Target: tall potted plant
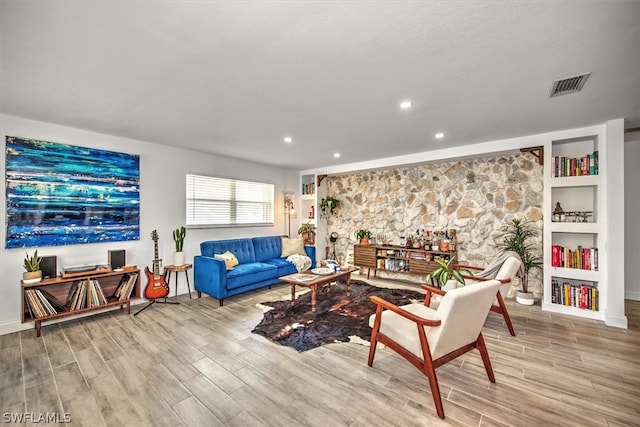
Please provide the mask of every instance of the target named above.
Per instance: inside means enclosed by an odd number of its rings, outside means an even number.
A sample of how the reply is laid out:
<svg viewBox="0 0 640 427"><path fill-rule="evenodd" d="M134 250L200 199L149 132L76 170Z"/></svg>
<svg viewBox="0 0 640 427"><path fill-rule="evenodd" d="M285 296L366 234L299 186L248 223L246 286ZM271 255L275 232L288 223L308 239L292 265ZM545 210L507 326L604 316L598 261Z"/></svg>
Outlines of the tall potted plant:
<svg viewBox="0 0 640 427"><path fill-rule="evenodd" d="M521 281L522 285L522 290L517 292L516 297L517 302L526 305L532 305L534 301L533 293L528 291L529 272L535 268L541 268L543 261L541 257L535 255L535 246L532 240L538 235L538 231L531 222L525 221L518 218L513 218L511 222L503 227L502 243L499 246L502 252L508 251L512 251L518 254L522 260L524 273Z"/></svg>
<svg viewBox="0 0 640 427"><path fill-rule="evenodd" d="M174 265L185 265L184 258L183 246L186 233L186 228L183 226L173 231L173 237L175 244L176 251L174 255Z"/></svg>
<svg viewBox="0 0 640 427"><path fill-rule="evenodd" d="M25 271L23 274L23 283L35 283L39 282L42 278L42 272L40 268L40 265L42 258L38 256L38 252L36 249L32 257L27 252L24 260L24 264Z"/></svg>

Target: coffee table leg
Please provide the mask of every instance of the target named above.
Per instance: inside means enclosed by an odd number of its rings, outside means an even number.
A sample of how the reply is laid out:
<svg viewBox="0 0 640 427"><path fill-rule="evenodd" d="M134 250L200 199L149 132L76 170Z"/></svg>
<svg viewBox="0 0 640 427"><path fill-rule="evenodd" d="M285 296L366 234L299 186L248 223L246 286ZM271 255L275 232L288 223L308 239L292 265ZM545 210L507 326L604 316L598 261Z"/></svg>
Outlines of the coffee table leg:
<svg viewBox="0 0 640 427"><path fill-rule="evenodd" d="M315 312L316 310L316 301L317 285L313 285L311 286L312 296L311 306L312 308L312 312Z"/></svg>
<svg viewBox="0 0 640 427"><path fill-rule="evenodd" d="M294 305L295 301L295 287L296 285L292 283L291 286L291 305Z"/></svg>
<svg viewBox="0 0 640 427"><path fill-rule="evenodd" d="M351 275L349 272L349 274L346 278L346 284L347 292L347 296L350 296L350 289Z"/></svg>

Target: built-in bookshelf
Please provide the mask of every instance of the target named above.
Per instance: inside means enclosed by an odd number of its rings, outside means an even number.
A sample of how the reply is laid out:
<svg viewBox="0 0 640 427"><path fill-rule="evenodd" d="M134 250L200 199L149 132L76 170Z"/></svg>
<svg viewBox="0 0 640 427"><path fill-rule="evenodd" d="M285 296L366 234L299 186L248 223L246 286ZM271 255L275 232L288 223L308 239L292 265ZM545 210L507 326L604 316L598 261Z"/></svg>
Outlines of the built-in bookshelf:
<svg viewBox="0 0 640 427"><path fill-rule="evenodd" d="M602 196L604 171L600 164L600 154L604 138L602 131L594 129L583 134L551 141L545 152L544 255L544 293L542 305L544 309L578 316L604 320L604 306L601 300L604 284L601 266L605 261L603 218L604 209Z"/></svg>
<svg viewBox="0 0 640 427"><path fill-rule="evenodd" d="M327 235L327 221L320 218L320 214L319 205L322 198L326 196L326 183L323 184L324 175L320 175L313 173L302 173L300 176L300 208L298 216L298 224L301 225L306 223L310 223L316 226L316 233L315 242L317 258L315 263L319 263L328 256Z"/></svg>
<svg viewBox="0 0 640 427"><path fill-rule="evenodd" d="M100 270L95 272L88 272L83 276L68 278L58 277L50 279L46 279L34 284L22 284L22 323L34 321L36 332L40 337L42 322L93 311L116 307L125 308L130 314L130 300L140 298L140 289L139 280L140 272L134 265L117 272Z"/></svg>
<svg viewBox="0 0 640 427"><path fill-rule="evenodd" d="M317 226L318 207L317 200L317 191L316 174L310 175L301 175L301 182L300 205L300 211L299 216L300 220L300 224L306 223L308 222Z"/></svg>

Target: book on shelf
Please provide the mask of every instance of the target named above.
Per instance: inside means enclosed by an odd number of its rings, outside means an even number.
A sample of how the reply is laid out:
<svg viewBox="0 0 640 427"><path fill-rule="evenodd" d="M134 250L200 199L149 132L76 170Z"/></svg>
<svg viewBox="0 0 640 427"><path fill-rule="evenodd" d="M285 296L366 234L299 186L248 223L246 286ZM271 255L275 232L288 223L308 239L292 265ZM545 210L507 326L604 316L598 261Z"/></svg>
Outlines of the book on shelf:
<svg viewBox="0 0 640 427"><path fill-rule="evenodd" d="M585 283L578 284L566 282L561 283L556 279L552 279L551 292L551 303L595 311L599 311L598 300L598 287Z"/></svg>
<svg viewBox="0 0 640 427"><path fill-rule="evenodd" d="M53 296L39 288L25 289L25 300L27 308L31 317L36 318L57 314L60 306Z"/></svg>
<svg viewBox="0 0 640 427"><path fill-rule="evenodd" d="M580 157L573 158L562 156L553 156L551 160L552 177L586 176L598 174L598 151L594 151L593 153Z"/></svg>
<svg viewBox="0 0 640 427"><path fill-rule="evenodd" d="M64 304L60 303L56 297L47 291L43 288L37 288L41 295L48 300L48 301L56 311L64 311L65 309Z"/></svg>
<svg viewBox="0 0 640 427"><path fill-rule="evenodd" d="M75 281L70 288L65 306L70 311L78 310L84 308L86 304L86 291L88 280Z"/></svg>
<svg viewBox="0 0 640 427"><path fill-rule="evenodd" d="M92 279L88 281L89 299L90 307L94 307L102 305L107 303L107 300L99 283L97 279Z"/></svg>
<svg viewBox="0 0 640 427"><path fill-rule="evenodd" d="M594 271L598 271L598 248L586 248L579 246L575 249L573 249L556 244L551 246L551 267L557 267L570 268Z"/></svg>
<svg viewBox="0 0 640 427"><path fill-rule="evenodd" d="M138 273L129 273L122 276L120 281L114 292L113 297L120 301L129 299L135 286L138 277Z"/></svg>
<svg viewBox="0 0 640 427"><path fill-rule="evenodd" d="M302 194L305 195L311 195L315 194L315 183L303 183L302 186Z"/></svg>

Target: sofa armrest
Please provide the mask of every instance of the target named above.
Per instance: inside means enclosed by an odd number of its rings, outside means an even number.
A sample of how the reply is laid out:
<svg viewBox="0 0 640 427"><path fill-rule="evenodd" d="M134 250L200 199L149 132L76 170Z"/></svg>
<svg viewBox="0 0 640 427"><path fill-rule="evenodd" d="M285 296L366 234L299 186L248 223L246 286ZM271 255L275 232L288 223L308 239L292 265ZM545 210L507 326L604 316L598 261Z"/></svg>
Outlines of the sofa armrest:
<svg viewBox="0 0 640 427"><path fill-rule="evenodd" d="M316 266L316 250L315 246L309 245L305 245L304 248L307 255L311 260L311 268L315 268Z"/></svg>
<svg viewBox="0 0 640 427"><path fill-rule="evenodd" d="M225 261L216 258L199 255L194 257L194 289L199 292L203 292L218 299L223 299L228 295L227 288L227 273Z"/></svg>

